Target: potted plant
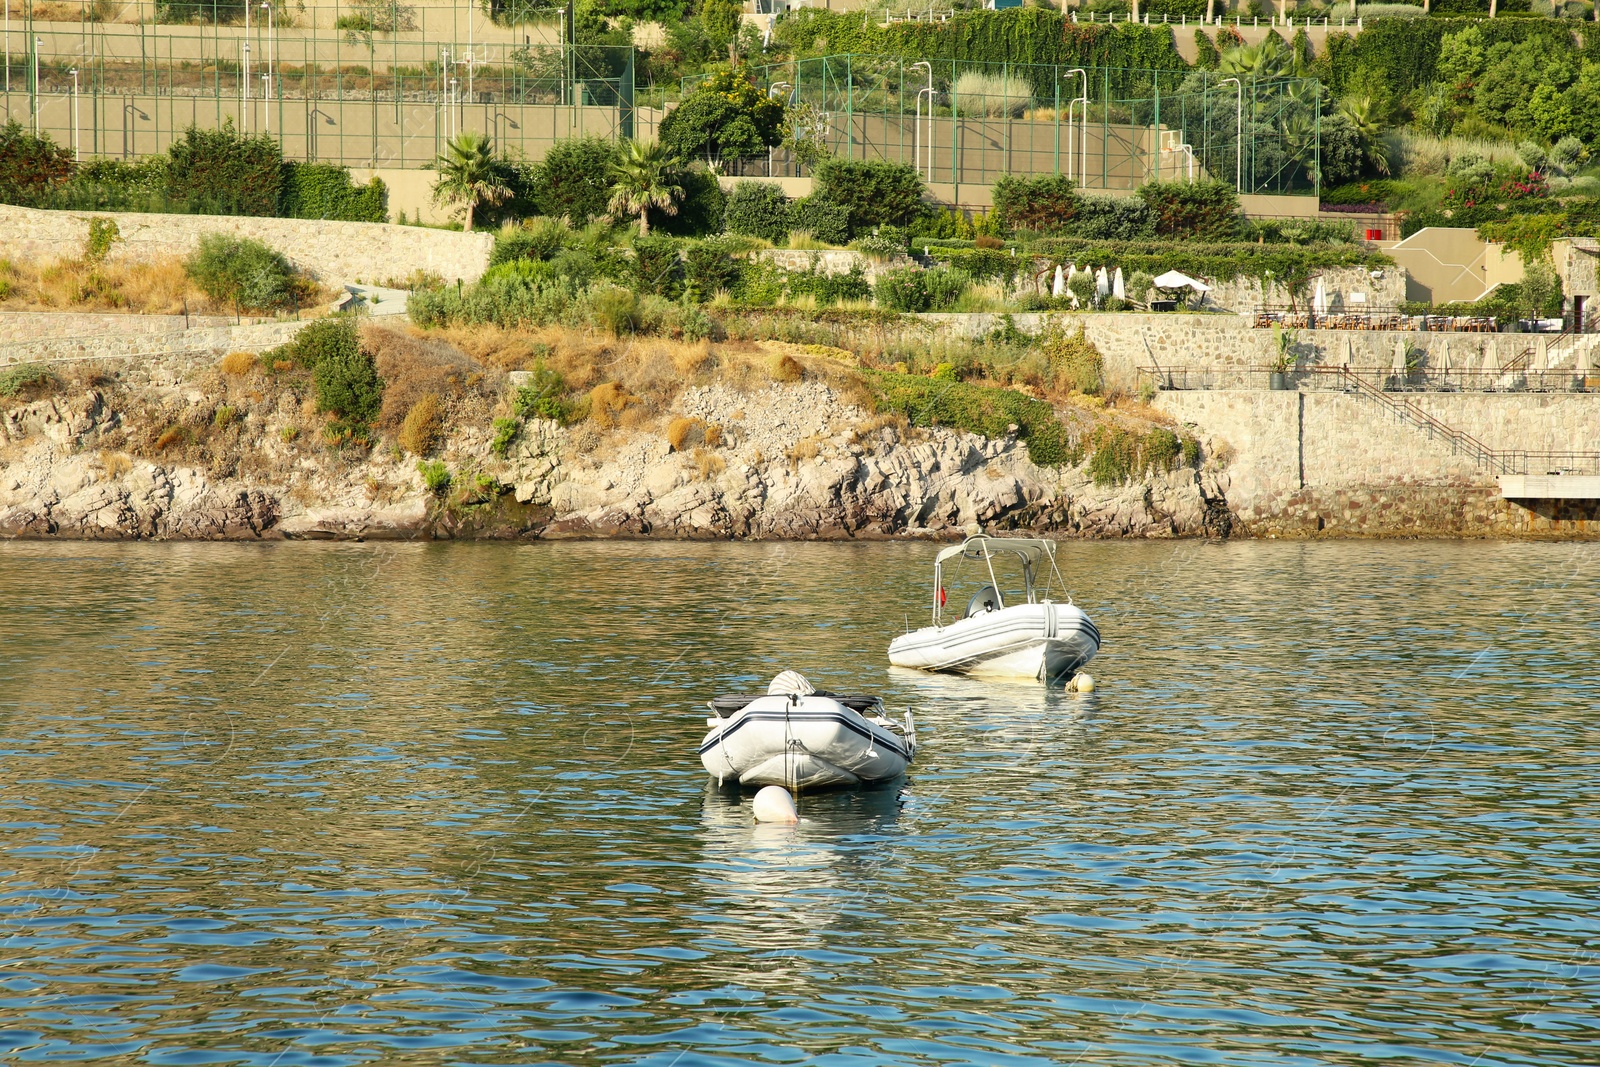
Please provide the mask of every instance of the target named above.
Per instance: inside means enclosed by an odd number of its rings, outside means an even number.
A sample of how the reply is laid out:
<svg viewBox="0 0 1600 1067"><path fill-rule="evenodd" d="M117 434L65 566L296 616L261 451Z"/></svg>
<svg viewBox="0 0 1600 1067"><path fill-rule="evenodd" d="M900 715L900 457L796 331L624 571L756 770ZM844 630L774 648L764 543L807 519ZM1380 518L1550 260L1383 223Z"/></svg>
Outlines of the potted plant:
<svg viewBox="0 0 1600 1067"><path fill-rule="evenodd" d="M1281 325L1274 323L1273 330L1276 352L1269 377L1269 387L1273 390L1284 390L1288 388L1288 372L1296 361L1293 353L1294 335L1292 331L1284 329Z"/></svg>

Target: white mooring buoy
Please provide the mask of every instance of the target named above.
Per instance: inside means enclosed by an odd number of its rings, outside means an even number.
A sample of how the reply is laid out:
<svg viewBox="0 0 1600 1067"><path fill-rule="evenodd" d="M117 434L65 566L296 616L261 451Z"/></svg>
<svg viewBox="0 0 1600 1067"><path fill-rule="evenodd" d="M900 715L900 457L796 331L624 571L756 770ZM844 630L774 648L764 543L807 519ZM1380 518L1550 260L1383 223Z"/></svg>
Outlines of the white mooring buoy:
<svg viewBox="0 0 1600 1067"><path fill-rule="evenodd" d="M762 787L755 795L752 806L754 817L757 822L798 824L797 810L792 796L787 789L776 785Z"/></svg>
<svg viewBox="0 0 1600 1067"><path fill-rule="evenodd" d="M1072 680L1071 687L1080 693L1086 693L1093 692L1095 688L1095 683L1093 677L1087 673L1079 673Z"/></svg>

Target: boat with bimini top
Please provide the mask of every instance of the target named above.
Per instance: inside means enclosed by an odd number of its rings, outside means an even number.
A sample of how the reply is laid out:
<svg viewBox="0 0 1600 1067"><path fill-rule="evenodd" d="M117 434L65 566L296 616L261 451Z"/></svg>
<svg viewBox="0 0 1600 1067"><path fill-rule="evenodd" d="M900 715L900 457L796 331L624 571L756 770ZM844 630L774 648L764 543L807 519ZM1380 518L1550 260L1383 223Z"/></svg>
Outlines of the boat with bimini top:
<svg viewBox="0 0 1600 1067"><path fill-rule="evenodd" d="M1083 668L1099 650L1102 637L1088 615L1073 603L1055 562L1055 542L1046 539L999 537L977 534L957 545L941 549L934 561L932 624L895 638L889 646L889 660L895 666L989 677L1023 678L1052 682L1068 680ZM947 605L946 564L979 563L977 580L982 583L958 615ZM1003 593L995 568L996 559L1020 564L1022 594L1010 597ZM1058 602L1048 596L1057 583L1065 600Z"/></svg>

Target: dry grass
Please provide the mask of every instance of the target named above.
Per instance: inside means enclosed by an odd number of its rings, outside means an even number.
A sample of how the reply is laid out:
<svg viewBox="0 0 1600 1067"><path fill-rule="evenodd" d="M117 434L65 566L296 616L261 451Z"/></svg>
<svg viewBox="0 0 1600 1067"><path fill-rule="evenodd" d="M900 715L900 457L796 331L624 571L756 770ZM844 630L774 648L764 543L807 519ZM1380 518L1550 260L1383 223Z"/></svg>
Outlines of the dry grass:
<svg viewBox="0 0 1600 1067"><path fill-rule="evenodd" d="M180 427L168 427L159 434L154 443L154 448L158 451L164 451L176 444L184 442L187 436L185 430Z"/></svg>
<svg viewBox="0 0 1600 1067"><path fill-rule="evenodd" d="M226 375L237 377L246 375L256 366L257 360L255 355L248 352L237 351L228 353L219 363L219 370Z"/></svg>
<svg viewBox="0 0 1600 1067"><path fill-rule="evenodd" d="M608 381L594 388L589 395L589 419L600 430L612 430L620 424L620 417L630 404L638 404L639 398L635 396L619 381Z"/></svg>
<svg viewBox="0 0 1600 1067"><path fill-rule="evenodd" d="M186 306L191 313L205 314L214 310L205 295L193 286L179 259L169 257L146 261L123 261L94 263L67 258L48 264L26 259L7 265L3 302L12 307L69 308L90 311L121 311L140 314L182 314Z"/></svg>
<svg viewBox="0 0 1600 1067"><path fill-rule="evenodd" d="M791 355L784 354L776 357L771 364L771 376L774 381L788 383L800 382L804 376L804 370L800 363Z"/></svg>
<svg viewBox="0 0 1600 1067"><path fill-rule="evenodd" d="M400 427L397 437L400 446L413 455L423 457L431 455L438 447L442 438L442 424L439 399L436 394L429 393L420 398L408 411Z"/></svg>
<svg viewBox="0 0 1600 1067"><path fill-rule="evenodd" d="M725 471L726 463L723 457L707 450L698 448L693 452L693 458L699 479L703 481L708 480Z"/></svg>
<svg viewBox="0 0 1600 1067"><path fill-rule="evenodd" d="M132 470L132 459L126 453L107 450L101 450L98 454L98 459L101 469L109 479L118 479Z"/></svg>
<svg viewBox="0 0 1600 1067"><path fill-rule="evenodd" d="M815 459L820 452L821 442L817 436L809 436L796 442L788 451L787 455L790 460L797 463L804 462Z"/></svg>
<svg viewBox="0 0 1600 1067"><path fill-rule="evenodd" d="M669 423L666 436L671 451L684 452L691 446L704 443L706 425L703 419L695 417L676 417Z"/></svg>
<svg viewBox="0 0 1600 1067"><path fill-rule="evenodd" d="M1494 163L1515 163L1519 158L1515 142L1457 136L1439 137L1407 130L1396 130L1385 134L1384 139L1390 150L1391 162L1397 175L1409 177L1442 174L1451 161L1464 155L1476 155Z"/></svg>
<svg viewBox="0 0 1600 1067"><path fill-rule="evenodd" d="M473 397L487 403L489 387L480 364L449 343L429 337L420 337L367 324L361 334L361 346L372 356L385 385L378 425L385 430L398 431L415 408L430 395L437 410Z"/></svg>

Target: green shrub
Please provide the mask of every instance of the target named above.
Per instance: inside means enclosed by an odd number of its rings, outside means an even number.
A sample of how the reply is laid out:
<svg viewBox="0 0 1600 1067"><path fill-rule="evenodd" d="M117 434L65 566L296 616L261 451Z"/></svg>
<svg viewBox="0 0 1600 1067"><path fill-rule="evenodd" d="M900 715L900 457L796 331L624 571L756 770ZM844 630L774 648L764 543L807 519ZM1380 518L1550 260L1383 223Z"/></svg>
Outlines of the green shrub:
<svg viewBox="0 0 1600 1067"><path fill-rule="evenodd" d="M780 244L791 230L797 228L792 222L792 211L788 200L777 185L756 181L740 181L726 200L724 223L725 232L763 238Z"/></svg>
<svg viewBox="0 0 1600 1067"><path fill-rule="evenodd" d="M1180 465L1199 466L1199 443L1192 438L1182 437L1166 427L1156 427L1142 434L1116 424L1098 427L1089 441L1091 452L1087 470L1096 485L1109 486L1124 484L1143 475L1146 471L1167 472Z"/></svg>
<svg viewBox="0 0 1600 1067"><path fill-rule="evenodd" d="M848 243L851 235L850 212L848 207L828 201L813 195L795 201L791 209L791 226L794 231L803 231L809 233L817 240L832 245L844 245Z"/></svg>
<svg viewBox="0 0 1600 1067"><path fill-rule="evenodd" d="M74 168L72 153L68 148L57 146L47 133L36 137L13 118L0 127L0 202L28 206L44 203L53 191L72 176Z"/></svg>
<svg viewBox="0 0 1600 1067"><path fill-rule="evenodd" d="M359 352L359 343L355 320L348 316L335 316L314 320L299 330L291 341L265 354L260 362L265 369L274 370L278 362L288 362L304 369L313 369L324 360L330 358L347 358Z"/></svg>
<svg viewBox="0 0 1600 1067"><path fill-rule="evenodd" d="M1037 347L1046 360L1058 388L1071 389L1089 395L1098 395L1103 387L1103 355L1086 337L1084 328L1080 323L1075 334L1068 335L1057 325L1052 323L1038 341Z"/></svg>
<svg viewBox="0 0 1600 1067"><path fill-rule="evenodd" d="M1154 212L1155 233L1162 237L1219 240L1234 236L1240 223L1238 193L1231 184L1211 179L1194 182L1181 181L1151 182L1141 187L1137 194Z"/></svg>
<svg viewBox="0 0 1600 1067"><path fill-rule="evenodd" d="M388 222L388 191L384 181L375 177L364 186L355 186L346 167L333 164L285 161L282 166L282 180L279 214L292 218L376 222Z"/></svg>
<svg viewBox="0 0 1600 1067"><path fill-rule="evenodd" d="M925 278L926 271L918 267L904 267L880 273L873 285L873 295L879 307L900 312L923 312L929 309L930 300Z"/></svg>
<svg viewBox="0 0 1600 1067"><path fill-rule="evenodd" d="M604 328L617 337L636 332L640 323L639 304L633 292L622 287L609 286L589 292L588 306L594 323Z"/></svg>
<svg viewBox="0 0 1600 1067"><path fill-rule="evenodd" d="M633 281L636 291L671 297L675 297L682 289L682 270L678 242L671 237L647 236L634 239Z"/></svg>
<svg viewBox="0 0 1600 1067"><path fill-rule="evenodd" d="M283 180L283 159L278 142L267 134L251 137L238 134L230 118L220 128L204 130L192 125L169 148L166 195L172 202L190 205L190 209L242 215L271 216L278 212Z"/></svg>
<svg viewBox="0 0 1600 1067"><path fill-rule="evenodd" d="M185 268L196 285L212 299L243 309L269 311L290 305L295 298L295 272L283 256L258 240L217 233L203 235L197 249L185 262Z"/></svg>
<svg viewBox="0 0 1600 1067"><path fill-rule="evenodd" d="M1078 212L1074 220L1059 231L1063 234L1093 240L1136 240L1153 237L1156 229L1155 214L1148 203L1136 197L1091 196L1080 198Z"/></svg>
<svg viewBox="0 0 1600 1067"><path fill-rule="evenodd" d="M384 385L370 356L358 349L354 354L343 353L322 358L312 371L319 411L332 413L351 423L369 424L379 415Z"/></svg>
<svg viewBox="0 0 1600 1067"><path fill-rule="evenodd" d="M35 364L19 364L0 369L0 397L13 398L26 389L40 387L50 384L54 379L48 368Z"/></svg>
<svg viewBox="0 0 1600 1067"><path fill-rule="evenodd" d="M733 291L739 284L741 272L740 264L729 252L729 243L722 239L710 239L690 245L685 252L684 272L686 281L685 296L692 299L707 300L719 291Z"/></svg>
<svg viewBox="0 0 1600 1067"><path fill-rule="evenodd" d="M978 248L974 249L953 249L940 253L940 257L946 260L953 269L961 271L976 281L998 280L1011 285L1028 261L999 249Z"/></svg>
<svg viewBox="0 0 1600 1067"><path fill-rule="evenodd" d="M614 141L596 136L557 141L551 145L543 159L531 169L528 179L528 196L538 214L553 218L566 217L579 224L605 215L610 198L612 165L618 160L618 148Z"/></svg>
<svg viewBox="0 0 1600 1067"><path fill-rule="evenodd" d="M452 481L452 475L445 463L437 460L420 460L416 469L422 476L427 490L435 496L442 496L448 489Z"/></svg>
<svg viewBox="0 0 1600 1067"><path fill-rule="evenodd" d="M541 418L559 422L565 422L568 414L564 398L567 388L565 381L559 372L538 363L532 372L531 380L519 388L512 401L513 409L518 416Z"/></svg>
<svg viewBox="0 0 1600 1067"><path fill-rule="evenodd" d="M86 242L84 258L87 262L96 263L102 262L114 243L120 239L120 230L114 218L97 217L89 220L89 226Z"/></svg>
<svg viewBox="0 0 1600 1067"><path fill-rule="evenodd" d="M1076 464L1081 455L1050 405L1010 390L881 371L864 371L878 410L902 413L916 426L946 426L994 438L1004 436L1014 424L1026 442L1031 461L1044 467Z"/></svg>
<svg viewBox="0 0 1600 1067"><path fill-rule="evenodd" d="M908 165L879 160L856 160L828 159L814 169L815 191L812 198L846 209L850 235L881 224L907 225L923 212L924 184L917 170ZM797 219L795 228L805 228Z"/></svg>
<svg viewBox="0 0 1600 1067"><path fill-rule="evenodd" d="M512 418L498 418L493 420L492 427L494 435L491 445L491 451L494 455L504 458L509 454L510 447L520 432L522 425L520 419Z"/></svg>
<svg viewBox="0 0 1600 1067"><path fill-rule="evenodd" d="M676 181L685 191L675 214L668 216L654 211L651 215L652 232L680 236L706 236L722 232L726 200L716 176L702 165L695 165L676 174Z"/></svg>
<svg viewBox="0 0 1600 1067"><path fill-rule="evenodd" d="M965 294L972 284L972 278L964 271L947 268L936 268L924 272L923 281L929 309L938 311L950 308Z"/></svg>
<svg viewBox="0 0 1600 1067"><path fill-rule="evenodd" d="M497 231L489 262L491 267L517 260L543 261L553 259L563 250L569 229L561 220L549 218L526 219L521 225L508 225Z"/></svg>
<svg viewBox="0 0 1600 1067"><path fill-rule="evenodd" d="M994 210L1006 228L1022 228L1044 233L1058 232L1076 217L1080 201L1073 181L1059 174L1028 178L1005 175L996 181L993 191Z"/></svg>

